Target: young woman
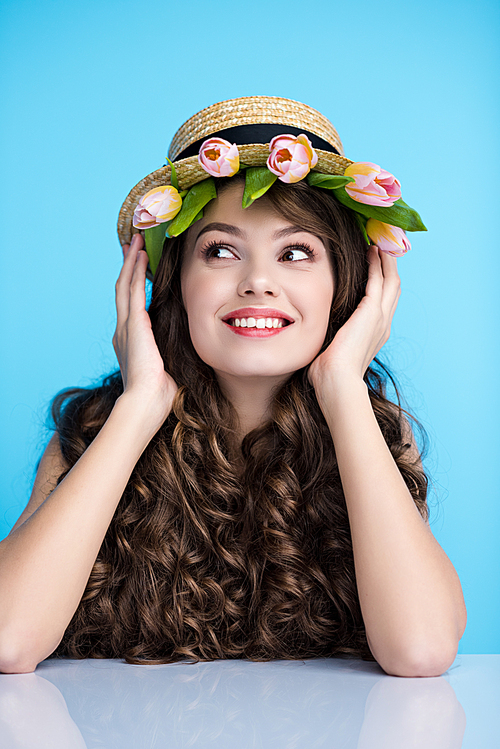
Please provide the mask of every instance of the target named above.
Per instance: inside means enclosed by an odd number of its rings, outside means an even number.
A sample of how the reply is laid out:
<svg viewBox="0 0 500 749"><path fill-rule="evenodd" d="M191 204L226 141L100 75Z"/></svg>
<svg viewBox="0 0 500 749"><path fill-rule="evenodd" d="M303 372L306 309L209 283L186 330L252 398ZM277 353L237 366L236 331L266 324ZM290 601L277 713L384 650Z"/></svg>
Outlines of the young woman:
<svg viewBox="0 0 500 749"><path fill-rule="evenodd" d="M71 389L57 396L52 407L56 430L41 461L31 499L8 537L0 545L0 670L7 673L28 672L48 656L123 658L134 664L238 658L258 660L345 656L376 660L389 675L436 676L452 664L467 618L458 575L429 528L426 500L427 481L406 412L386 397L387 370L374 358L387 340L400 293L396 258L409 248L404 229L424 228L417 213L401 202L399 181L373 163L350 163L330 122L309 106L273 97L248 97L207 107L182 126L172 141L169 164L138 183L125 202L118 222L125 260L116 285L117 327L113 341L120 369L95 390ZM146 312L145 275L153 276L151 304Z"/></svg>

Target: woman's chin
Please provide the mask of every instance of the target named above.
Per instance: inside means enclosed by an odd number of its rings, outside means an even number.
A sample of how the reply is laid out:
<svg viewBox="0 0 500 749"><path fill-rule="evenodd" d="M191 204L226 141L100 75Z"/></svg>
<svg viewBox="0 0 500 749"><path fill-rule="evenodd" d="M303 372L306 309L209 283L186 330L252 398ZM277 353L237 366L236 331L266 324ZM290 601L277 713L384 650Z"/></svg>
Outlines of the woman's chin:
<svg viewBox="0 0 500 749"><path fill-rule="evenodd" d="M259 366L248 364L244 366L238 365L230 366L226 361L222 366L214 364L210 364L217 376L224 378L241 378L242 381L248 379L257 380L261 379L264 381L279 378L285 379L289 377L298 369L306 365L300 365L295 367L273 366Z"/></svg>

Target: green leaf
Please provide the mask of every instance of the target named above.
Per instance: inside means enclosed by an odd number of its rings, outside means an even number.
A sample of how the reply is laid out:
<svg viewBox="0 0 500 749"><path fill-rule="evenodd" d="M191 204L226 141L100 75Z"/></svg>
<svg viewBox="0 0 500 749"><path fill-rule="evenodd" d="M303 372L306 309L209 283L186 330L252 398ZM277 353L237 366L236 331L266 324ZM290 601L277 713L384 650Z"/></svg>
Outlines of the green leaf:
<svg viewBox="0 0 500 749"><path fill-rule="evenodd" d="M277 175L275 175L266 167L248 167L245 176L245 187L242 202L242 206L244 209L250 206L253 202L264 194L272 185L277 179Z"/></svg>
<svg viewBox="0 0 500 749"><path fill-rule="evenodd" d="M315 186L327 189L338 189L351 182L355 182L353 177L337 175L332 175L322 174L318 172L309 172L306 179L310 186Z"/></svg>
<svg viewBox="0 0 500 749"><path fill-rule="evenodd" d="M239 164L239 171L250 168L249 165L245 164L241 162Z"/></svg>
<svg viewBox="0 0 500 749"><path fill-rule="evenodd" d="M191 187L187 195L183 200L181 210L167 226L168 236L173 237L177 236L190 226L196 220L198 220L198 214L210 200L217 197L215 183L213 177L209 177Z"/></svg>
<svg viewBox="0 0 500 749"><path fill-rule="evenodd" d="M170 164L171 168L171 183L174 188L179 191L179 186L175 167L172 161L167 157L166 158L167 162Z"/></svg>
<svg viewBox="0 0 500 749"><path fill-rule="evenodd" d="M411 208L401 199L397 201L390 207L384 207L369 205L354 200L346 193L345 188L341 188L335 191L335 197L345 206L369 218L373 218L385 223L399 227L406 231L427 231L419 215L415 210Z"/></svg>
<svg viewBox="0 0 500 749"><path fill-rule="evenodd" d="M371 243L370 239L367 234L366 229L367 218L356 212L353 212L356 221L368 245L372 244Z"/></svg>
<svg viewBox="0 0 500 749"><path fill-rule="evenodd" d="M145 247L148 255L150 268L154 276L162 254L165 237L165 222L150 228L145 229L144 235L145 237Z"/></svg>

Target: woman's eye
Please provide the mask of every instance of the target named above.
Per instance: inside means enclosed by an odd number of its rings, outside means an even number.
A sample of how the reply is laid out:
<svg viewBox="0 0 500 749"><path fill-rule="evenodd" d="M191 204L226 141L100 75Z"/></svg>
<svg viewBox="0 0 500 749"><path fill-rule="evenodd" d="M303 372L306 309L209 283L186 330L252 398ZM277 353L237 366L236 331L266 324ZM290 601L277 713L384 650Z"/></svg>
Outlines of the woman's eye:
<svg viewBox="0 0 500 749"><path fill-rule="evenodd" d="M313 255L313 253L310 248L302 247L294 247L286 250L282 256L283 259L295 261L300 260L307 259ZM299 253L302 257L299 256L295 253ZM293 255L295 257L289 257Z"/></svg>
<svg viewBox="0 0 500 749"><path fill-rule="evenodd" d="M226 259L234 256L233 254L228 248L218 244L212 244L203 249L203 254L208 258L213 258L211 257ZM216 253L227 253L224 255L214 253Z"/></svg>

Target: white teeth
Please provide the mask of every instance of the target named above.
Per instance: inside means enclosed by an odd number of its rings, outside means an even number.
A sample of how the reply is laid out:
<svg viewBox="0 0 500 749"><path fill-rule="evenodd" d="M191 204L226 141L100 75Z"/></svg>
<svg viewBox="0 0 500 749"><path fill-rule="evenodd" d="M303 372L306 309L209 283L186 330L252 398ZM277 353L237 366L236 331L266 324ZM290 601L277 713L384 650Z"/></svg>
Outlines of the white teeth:
<svg viewBox="0 0 500 749"><path fill-rule="evenodd" d="M283 320L278 318L256 318L251 317L247 318L234 318L230 323L236 327L243 327L264 329L265 328L279 328L283 327Z"/></svg>

